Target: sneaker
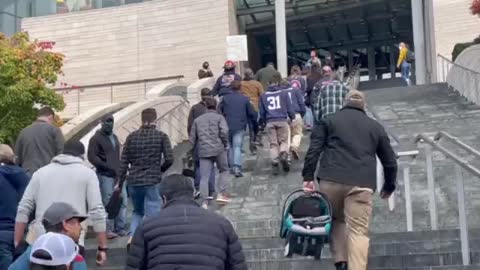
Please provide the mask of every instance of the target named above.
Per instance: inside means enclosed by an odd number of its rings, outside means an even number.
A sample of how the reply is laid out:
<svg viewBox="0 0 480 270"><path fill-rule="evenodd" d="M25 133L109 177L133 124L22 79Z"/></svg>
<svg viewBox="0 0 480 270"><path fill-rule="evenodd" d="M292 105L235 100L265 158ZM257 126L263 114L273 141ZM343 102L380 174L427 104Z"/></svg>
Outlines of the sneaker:
<svg viewBox="0 0 480 270"><path fill-rule="evenodd" d="M128 235L128 232L125 230L119 230L115 232L119 237L123 237Z"/></svg>
<svg viewBox="0 0 480 270"><path fill-rule="evenodd" d="M197 189L194 194L194 198L195 200L200 198L200 193Z"/></svg>
<svg viewBox="0 0 480 270"><path fill-rule="evenodd" d="M277 163L272 163L272 171L273 175L278 175L280 172L279 168L279 164Z"/></svg>
<svg viewBox="0 0 480 270"><path fill-rule="evenodd" d="M291 153L292 155L295 160L299 160L300 158L298 151L299 150L293 149L292 148Z"/></svg>
<svg viewBox="0 0 480 270"><path fill-rule="evenodd" d="M112 240L110 239L114 239L118 237L120 236L113 232L107 232L107 239Z"/></svg>
<svg viewBox="0 0 480 270"><path fill-rule="evenodd" d="M219 196L218 194L216 201L219 203L229 203L231 200L228 196L221 194Z"/></svg>
<svg viewBox="0 0 480 270"><path fill-rule="evenodd" d="M208 210L208 203L207 202L203 202L201 206L202 208Z"/></svg>
<svg viewBox="0 0 480 270"><path fill-rule="evenodd" d="M288 154L285 152L284 152L280 154L280 161L282 165L282 167L285 172L289 172L290 170L290 165L288 159Z"/></svg>
<svg viewBox="0 0 480 270"><path fill-rule="evenodd" d="M234 173L235 177L240 178L238 177L243 177L243 175L240 168L236 167L234 169Z"/></svg>

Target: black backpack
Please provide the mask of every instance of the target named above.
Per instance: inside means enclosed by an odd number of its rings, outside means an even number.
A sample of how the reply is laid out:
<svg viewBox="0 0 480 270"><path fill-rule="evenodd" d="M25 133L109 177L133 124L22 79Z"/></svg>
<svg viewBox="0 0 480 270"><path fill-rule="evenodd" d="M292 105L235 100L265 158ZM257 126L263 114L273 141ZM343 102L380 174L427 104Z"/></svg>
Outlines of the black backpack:
<svg viewBox="0 0 480 270"><path fill-rule="evenodd" d="M407 63L411 64L412 63L415 61L415 55L413 51L409 50L408 50L406 58Z"/></svg>

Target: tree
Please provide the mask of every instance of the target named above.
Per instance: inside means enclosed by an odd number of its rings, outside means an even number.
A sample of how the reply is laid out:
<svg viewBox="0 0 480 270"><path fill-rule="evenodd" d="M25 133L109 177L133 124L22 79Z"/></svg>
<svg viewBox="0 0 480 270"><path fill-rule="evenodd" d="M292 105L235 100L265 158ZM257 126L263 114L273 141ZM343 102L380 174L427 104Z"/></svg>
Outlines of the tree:
<svg viewBox="0 0 480 270"><path fill-rule="evenodd" d="M55 110L60 111L65 107L62 95L57 94L48 86L55 84L58 75L62 74L61 68L62 68L64 56L61 54L48 51L37 41L30 41L28 33L20 32L9 38L0 33L0 143L13 144L20 130L30 124L34 121L38 107L49 106Z"/></svg>

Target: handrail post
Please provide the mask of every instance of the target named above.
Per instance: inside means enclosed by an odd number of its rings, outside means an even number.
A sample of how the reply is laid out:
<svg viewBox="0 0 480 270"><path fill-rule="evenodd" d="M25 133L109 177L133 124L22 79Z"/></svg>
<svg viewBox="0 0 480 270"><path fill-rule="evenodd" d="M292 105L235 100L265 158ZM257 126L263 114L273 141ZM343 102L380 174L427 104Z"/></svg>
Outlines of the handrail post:
<svg viewBox="0 0 480 270"><path fill-rule="evenodd" d="M468 230L465 203L464 180L462 172L462 168L457 164L455 164L456 181L457 191L458 207L459 219L460 237L461 243L462 261L464 266L470 265L470 254Z"/></svg>
<svg viewBox="0 0 480 270"><path fill-rule="evenodd" d="M404 186L405 192L405 201L406 213L407 231L409 232L413 231L413 222L412 203L411 199L410 178L410 168L407 164L403 169Z"/></svg>
<svg viewBox="0 0 480 270"><path fill-rule="evenodd" d="M427 181L429 197L429 204L430 216L431 226L432 230L437 230L438 228L437 213L436 206L435 191L434 174L433 165L432 148L429 144L425 146L426 153L426 157L427 177Z"/></svg>
<svg viewBox="0 0 480 270"><path fill-rule="evenodd" d="M112 85L111 83L110 88L111 94L110 92L111 103L113 103L114 98L113 87L113 83Z"/></svg>
<svg viewBox="0 0 480 270"><path fill-rule="evenodd" d="M77 115L80 115L80 89L76 89L77 91Z"/></svg>

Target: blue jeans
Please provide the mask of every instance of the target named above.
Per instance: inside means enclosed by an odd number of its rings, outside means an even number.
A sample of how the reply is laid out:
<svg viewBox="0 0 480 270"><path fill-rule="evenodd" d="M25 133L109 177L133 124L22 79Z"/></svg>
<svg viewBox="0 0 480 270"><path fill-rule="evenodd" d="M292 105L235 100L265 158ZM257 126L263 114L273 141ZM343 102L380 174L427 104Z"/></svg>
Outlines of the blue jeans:
<svg viewBox="0 0 480 270"><path fill-rule="evenodd" d="M200 168L200 159L198 156L198 152L197 147L195 147L194 152L194 164L195 176L194 183L196 190L199 190L200 188L201 175ZM209 193L209 195L213 195L214 192L215 194L215 168L213 167L212 166L210 174L208 187Z"/></svg>
<svg viewBox="0 0 480 270"><path fill-rule="evenodd" d="M306 113L304 119L304 125L309 127L313 127L313 115L312 111L310 107L307 107L306 109Z"/></svg>
<svg viewBox="0 0 480 270"><path fill-rule="evenodd" d="M133 235L136 229L144 217L151 216L159 212L162 206L162 201L160 197L158 185L150 185L146 186L128 186L128 190L131 197L132 202L133 206L132 221L130 227L130 234Z"/></svg>
<svg viewBox="0 0 480 270"><path fill-rule="evenodd" d="M403 61L401 65L401 69L402 77L407 83L407 85L410 85L410 72L411 66L407 61Z"/></svg>
<svg viewBox="0 0 480 270"><path fill-rule="evenodd" d="M244 129L239 131L233 131L229 132L229 143L230 147L228 152L229 158L229 163L231 167L235 167L240 168L242 167L242 151L245 133Z"/></svg>
<svg viewBox="0 0 480 270"><path fill-rule="evenodd" d="M127 204L128 198L125 185L124 184L121 195L123 199L119 214L115 219L111 220L107 220L107 232L119 232L125 230L125 224L127 208ZM102 199L104 206L107 205L113 193L115 184L115 179L113 178L101 175L98 176L100 183L100 188Z"/></svg>
<svg viewBox="0 0 480 270"><path fill-rule="evenodd" d="M1 236L0 243L0 270L7 270L11 263L12 263L13 257L14 248L13 243L13 231L8 231L2 232L4 231L0 232Z"/></svg>

